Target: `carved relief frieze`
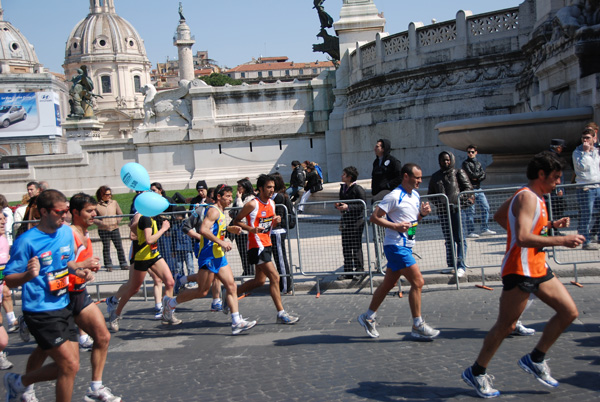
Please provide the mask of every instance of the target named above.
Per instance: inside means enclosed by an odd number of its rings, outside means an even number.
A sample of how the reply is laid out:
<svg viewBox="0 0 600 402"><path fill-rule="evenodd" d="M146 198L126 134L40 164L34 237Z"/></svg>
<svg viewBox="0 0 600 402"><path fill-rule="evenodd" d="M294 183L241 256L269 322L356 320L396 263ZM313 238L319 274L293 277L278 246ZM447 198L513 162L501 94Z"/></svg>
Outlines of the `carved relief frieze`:
<svg viewBox="0 0 600 402"><path fill-rule="evenodd" d="M488 83L521 77L528 68L528 64L523 61L515 61L509 64L484 66L473 68L468 68L451 72L432 73L428 75L409 77L387 82L377 85L363 85L355 89L349 88L347 104L350 108L362 102L367 102L386 97L401 94L407 94L415 91L430 90L444 88L451 90L451 87L463 84L471 84L477 82Z"/></svg>

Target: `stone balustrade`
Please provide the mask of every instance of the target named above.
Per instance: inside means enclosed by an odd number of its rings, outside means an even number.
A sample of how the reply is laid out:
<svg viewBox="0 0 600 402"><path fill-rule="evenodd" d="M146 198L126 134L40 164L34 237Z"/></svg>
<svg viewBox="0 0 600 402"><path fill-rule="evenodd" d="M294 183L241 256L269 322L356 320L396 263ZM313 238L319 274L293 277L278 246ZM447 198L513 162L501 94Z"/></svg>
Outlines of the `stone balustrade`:
<svg viewBox="0 0 600 402"><path fill-rule="evenodd" d="M492 50L495 54L501 48L506 51L519 50L519 28L521 24L519 7L516 7L473 16L470 11L458 11L456 20L442 22L426 26L419 22L409 24L409 30L392 35L377 34L375 41L364 44L358 43L350 55L350 85L371 77L426 65L462 60L466 57L475 57L489 54Z"/></svg>

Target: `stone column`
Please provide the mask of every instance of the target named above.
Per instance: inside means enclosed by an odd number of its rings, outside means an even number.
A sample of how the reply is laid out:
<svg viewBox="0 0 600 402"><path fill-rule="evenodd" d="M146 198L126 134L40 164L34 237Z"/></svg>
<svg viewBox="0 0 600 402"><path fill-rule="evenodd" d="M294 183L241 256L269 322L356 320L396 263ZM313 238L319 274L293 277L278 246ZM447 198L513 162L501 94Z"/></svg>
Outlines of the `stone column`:
<svg viewBox="0 0 600 402"><path fill-rule="evenodd" d="M191 81L195 79L194 71L192 46L195 42L194 38L191 34L191 31L188 25L186 24L185 19L180 19L176 32L173 44L178 48L179 70L179 76L180 80L186 80Z"/></svg>
<svg viewBox="0 0 600 402"><path fill-rule="evenodd" d="M350 80L351 74L350 52L354 51L357 46L375 40L377 34L384 31L385 19L381 16L372 0L344 0L340 15L340 19L332 25L339 38L340 54L341 58L339 67L336 71L336 87L334 91L335 99L334 108L329 118L329 129L326 133L327 160L328 172L329 177L340 177L343 168L342 151L344 142L353 140L344 138L344 117L347 110L347 87L351 84Z"/></svg>

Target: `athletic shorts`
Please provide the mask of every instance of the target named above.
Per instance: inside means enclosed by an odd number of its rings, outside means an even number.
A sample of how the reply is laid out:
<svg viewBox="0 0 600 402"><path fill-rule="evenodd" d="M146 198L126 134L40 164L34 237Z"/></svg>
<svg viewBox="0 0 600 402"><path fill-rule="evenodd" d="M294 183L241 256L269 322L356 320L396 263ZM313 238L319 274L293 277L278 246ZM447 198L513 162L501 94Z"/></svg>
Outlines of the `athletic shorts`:
<svg viewBox="0 0 600 402"><path fill-rule="evenodd" d="M86 288L82 291L78 292L69 292L70 301L67 307L72 313L74 316L78 316L85 308L93 303L93 301L89 295Z"/></svg>
<svg viewBox="0 0 600 402"><path fill-rule="evenodd" d="M273 261L272 260L272 250L270 246L263 248L262 253L261 251L259 255L259 248L255 248L249 249L247 255L249 264L254 265L259 265Z"/></svg>
<svg viewBox="0 0 600 402"><path fill-rule="evenodd" d="M216 274L221 270L219 269L229 264L225 256L220 258L212 258L199 262L200 269L206 269Z"/></svg>
<svg viewBox="0 0 600 402"><path fill-rule="evenodd" d="M508 291L518 286L521 290L527 293L534 293L538 291L540 284L550 280L554 277L552 270L548 266L547 270L547 274L543 277L533 278L516 274L509 274L502 277L503 289L504 291Z"/></svg>
<svg viewBox="0 0 600 402"><path fill-rule="evenodd" d="M59 346L68 340L74 342L78 342L79 337L75 325L73 315L69 309L65 308L64 309L44 312L33 312L23 311L25 322L31 334L35 338L38 345L42 350L48 350Z"/></svg>
<svg viewBox="0 0 600 402"><path fill-rule="evenodd" d="M407 247L400 246L394 245L384 245L384 252L387 259L387 267L394 272L404 268L406 268L416 264L416 260L414 258L412 254L412 249Z"/></svg>
<svg viewBox="0 0 600 402"><path fill-rule="evenodd" d="M138 261L134 261L134 269L139 271L143 271L145 272L149 270L156 262L163 258L161 255L149 260Z"/></svg>

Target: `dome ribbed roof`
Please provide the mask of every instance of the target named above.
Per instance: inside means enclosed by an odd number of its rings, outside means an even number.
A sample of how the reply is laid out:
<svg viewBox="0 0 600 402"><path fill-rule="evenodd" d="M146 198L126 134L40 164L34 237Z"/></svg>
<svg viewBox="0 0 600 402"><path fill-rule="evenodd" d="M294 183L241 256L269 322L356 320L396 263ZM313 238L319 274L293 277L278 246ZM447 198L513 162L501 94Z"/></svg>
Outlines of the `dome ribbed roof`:
<svg viewBox="0 0 600 402"><path fill-rule="evenodd" d="M19 72L33 72L34 67L39 64L38 59L33 47L22 33L9 22L3 20L0 13L0 63L10 66L12 71L2 71L2 73ZM22 71L22 67L28 70L29 71Z"/></svg>
<svg viewBox="0 0 600 402"><path fill-rule="evenodd" d="M79 62L83 58L87 61L113 60L117 57L125 56L130 60L147 61L146 51L142 40L137 32L130 23L116 14L112 0L104 0L103 5L99 5L99 0L90 0L90 14L76 25L69 37L66 44L65 63Z"/></svg>

